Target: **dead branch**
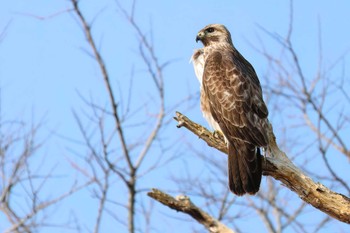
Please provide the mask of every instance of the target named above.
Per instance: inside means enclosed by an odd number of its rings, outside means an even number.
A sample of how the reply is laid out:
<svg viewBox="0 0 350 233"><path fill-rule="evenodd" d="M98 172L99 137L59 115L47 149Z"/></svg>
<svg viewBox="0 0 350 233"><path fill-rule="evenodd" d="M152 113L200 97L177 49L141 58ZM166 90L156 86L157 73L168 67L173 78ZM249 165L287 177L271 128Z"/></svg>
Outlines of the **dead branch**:
<svg viewBox="0 0 350 233"><path fill-rule="evenodd" d="M234 231L223 224L219 221L202 210L192 203L189 197L182 195L177 196L175 198L157 189L152 189L152 191L148 193L148 196L165 205L174 210L182 212L189 215L205 227L211 233L234 233Z"/></svg>
<svg viewBox="0 0 350 233"><path fill-rule="evenodd" d="M300 198L311 205L332 217L346 223L350 223L350 199L344 195L332 191L320 183L315 182L292 163L285 154L278 148L272 127L270 127L269 138L269 146L268 151L270 156L265 158L263 164L263 174L268 175L282 182L284 186L297 193ZM216 148L227 155L227 151L225 143L223 139L218 137L202 126L192 121L188 118L177 111L175 119L178 123L178 127L185 127L204 141L211 147Z"/></svg>

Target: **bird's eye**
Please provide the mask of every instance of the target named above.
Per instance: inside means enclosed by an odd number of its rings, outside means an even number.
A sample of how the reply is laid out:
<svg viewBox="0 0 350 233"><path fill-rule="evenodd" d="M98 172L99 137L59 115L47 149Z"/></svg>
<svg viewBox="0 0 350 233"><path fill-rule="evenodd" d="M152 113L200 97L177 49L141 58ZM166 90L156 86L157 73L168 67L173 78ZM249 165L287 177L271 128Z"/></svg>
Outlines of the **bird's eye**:
<svg viewBox="0 0 350 233"><path fill-rule="evenodd" d="M207 29L207 32L211 33L214 32L214 28L211 27Z"/></svg>

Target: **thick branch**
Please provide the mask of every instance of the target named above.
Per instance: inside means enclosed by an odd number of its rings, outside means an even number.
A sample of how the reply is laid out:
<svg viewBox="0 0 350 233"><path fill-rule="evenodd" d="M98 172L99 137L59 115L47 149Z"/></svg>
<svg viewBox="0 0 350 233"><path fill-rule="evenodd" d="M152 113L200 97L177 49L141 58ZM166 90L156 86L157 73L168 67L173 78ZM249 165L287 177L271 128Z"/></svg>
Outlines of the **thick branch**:
<svg viewBox="0 0 350 233"><path fill-rule="evenodd" d="M270 157L265 157L263 164L263 171L264 175L268 175L282 182L287 187L298 194L301 199L334 218L346 223L350 223L350 199L343 195L332 191L320 183L316 183L293 164L282 151L278 148L271 124L270 126L269 131L269 146L268 150ZM215 148L227 154L227 151L225 143L223 139L215 136L214 134L202 126L192 121L185 116L178 112L177 111L175 119L178 123L178 127L184 127L186 128L203 140L210 146Z"/></svg>
<svg viewBox="0 0 350 233"><path fill-rule="evenodd" d="M229 228L216 219L193 204L187 196L182 195L175 197L175 198L161 191L156 189L151 189L153 190L147 194L152 198L174 210L182 212L189 215L207 228L209 232L214 233L234 233L234 231Z"/></svg>

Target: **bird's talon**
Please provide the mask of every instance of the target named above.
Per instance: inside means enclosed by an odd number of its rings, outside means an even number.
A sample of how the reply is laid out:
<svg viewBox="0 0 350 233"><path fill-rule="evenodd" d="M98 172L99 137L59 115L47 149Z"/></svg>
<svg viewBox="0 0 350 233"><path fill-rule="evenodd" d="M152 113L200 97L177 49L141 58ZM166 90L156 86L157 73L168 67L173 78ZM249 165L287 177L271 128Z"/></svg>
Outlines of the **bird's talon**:
<svg viewBox="0 0 350 233"><path fill-rule="evenodd" d="M214 138L223 139L224 137L223 133L221 131L215 130L214 130L212 134Z"/></svg>

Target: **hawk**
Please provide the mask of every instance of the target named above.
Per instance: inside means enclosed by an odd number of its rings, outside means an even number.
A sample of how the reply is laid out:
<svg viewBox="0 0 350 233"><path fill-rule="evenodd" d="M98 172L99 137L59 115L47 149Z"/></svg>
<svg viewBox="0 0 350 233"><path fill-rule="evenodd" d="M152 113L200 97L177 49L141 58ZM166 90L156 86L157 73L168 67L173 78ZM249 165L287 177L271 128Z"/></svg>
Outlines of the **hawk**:
<svg viewBox="0 0 350 233"><path fill-rule="evenodd" d="M267 118L268 114L268 110L263 100L262 91L259 80L253 67L233 46L230 33L225 26L218 24L210 24L199 31L196 38L196 42L201 41L204 47L195 51L192 57L195 73L200 83L200 96L201 108L204 117L213 129L223 134L228 148L228 167L229 187L232 192L240 196L246 194L254 194L259 190L262 174L262 156L260 152L260 148L266 148L268 144L267 130L268 122Z"/></svg>

